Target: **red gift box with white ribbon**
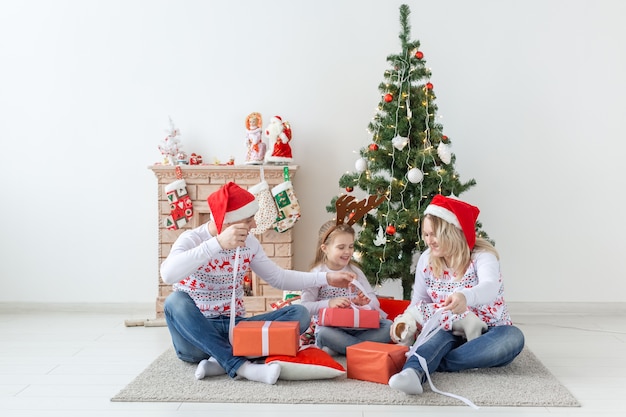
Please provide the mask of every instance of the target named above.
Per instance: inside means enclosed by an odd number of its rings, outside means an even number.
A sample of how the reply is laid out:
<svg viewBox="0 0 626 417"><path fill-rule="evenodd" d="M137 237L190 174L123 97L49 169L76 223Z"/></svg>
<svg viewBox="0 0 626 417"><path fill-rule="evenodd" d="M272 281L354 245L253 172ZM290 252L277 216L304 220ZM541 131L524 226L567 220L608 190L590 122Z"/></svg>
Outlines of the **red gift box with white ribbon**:
<svg viewBox="0 0 626 417"><path fill-rule="evenodd" d="M323 308L319 310L318 317L318 325L334 327L368 328L380 328L379 313L377 310L365 309L360 309L353 306L352 308Z"/></svg>
<svg viewBox="0 0 626 417"><path fill-rule="evenodd" d="M272 355L281 355L296 356L299 348L299 322L295 321L241 321L233 328L233 356L239 356L260 357Z"/></svg>
<svg viewBox="0 0 626 417"><path fill-rule="evenodd" d="M401 345L366 341L346 347L347 378L356 379L384 384L388 384L389 378L395 374L401 371L406 361L406 354L408 347Z"/></svg>

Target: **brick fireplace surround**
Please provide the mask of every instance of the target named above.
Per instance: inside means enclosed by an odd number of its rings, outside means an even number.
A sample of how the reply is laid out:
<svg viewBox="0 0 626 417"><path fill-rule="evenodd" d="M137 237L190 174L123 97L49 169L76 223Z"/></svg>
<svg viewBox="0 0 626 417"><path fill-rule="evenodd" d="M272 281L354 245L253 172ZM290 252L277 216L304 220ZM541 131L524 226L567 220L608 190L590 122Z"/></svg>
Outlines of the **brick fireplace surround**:
<svg viewBox="0 0 626 417"><path fill-rule="evenodd" d="M199 226L210 219L207 196L226 183L232 181L245 188L258 184L264 177L270 188L284 182L283 165L182 165L181 170L187 186L187 190L193 202L193 215L190 222L180 230L168 230L163 225L163 219L170 213L169 203L165 200L164 186L176 180L175 167L170 165L154 165L149 167L156 176L158 184L158 265L166 258L174 241L185 230ZM286 269L293 269L293 240L292 229L281 234L271 229L261 235L257 235L267 255L280 266ZM282 291L269 286L259 277L252 273L252 295L245 297L246 309L249 315L271 310L270 304L282 299ZM171 285L164 284L157 273L156 281L158 290L156 302L156 320L148 320L144 325L164 325L163 306L164 300L172 291ZM297 165L288 165L290 179L293 179L298 167Z"/></svg>

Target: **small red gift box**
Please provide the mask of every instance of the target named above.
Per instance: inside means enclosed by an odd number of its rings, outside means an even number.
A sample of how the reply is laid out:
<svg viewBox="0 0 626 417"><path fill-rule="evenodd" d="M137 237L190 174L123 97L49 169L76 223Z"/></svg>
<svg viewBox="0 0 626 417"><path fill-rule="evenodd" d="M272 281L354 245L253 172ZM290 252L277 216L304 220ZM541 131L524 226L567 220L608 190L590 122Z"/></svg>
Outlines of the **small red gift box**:
<svg viewBox="0 0 626 417"><path fill-rule="evenodd" d="M242 321L235 326L233 332L233 356L252 356L257 357L273 355L279 355L296 356L299 346L299 322L295 321Z"/></svg>
<svg viewBox="0 0 626 417"><path fill-rule="evenodd" d="M354 308L323 308L319 310L318 317L318 325L336 327L370 328L380 328L379 312L375 310L360 309Z"/></svg>
<svg viewBox="0 0 626 417"><path fill-rule="evenodd" d="M408 351L408 347L401 345L367 341L348 346L346 350L346 358L347 376L348 378L374 382L384 384L388 384L390 377L401 371L406 361L405 353Z"/></svg>

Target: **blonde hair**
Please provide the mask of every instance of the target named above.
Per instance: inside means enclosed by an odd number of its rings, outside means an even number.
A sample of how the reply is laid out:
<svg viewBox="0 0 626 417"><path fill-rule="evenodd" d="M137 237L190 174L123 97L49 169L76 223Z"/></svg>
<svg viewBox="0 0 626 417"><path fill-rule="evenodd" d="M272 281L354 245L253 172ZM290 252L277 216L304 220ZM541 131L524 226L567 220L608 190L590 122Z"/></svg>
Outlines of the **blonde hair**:
<svg viewBox="0 0 626 417"><path fill-rule="evenodd" d="M311 264L311 269L320 265L326 264L327 260L325 252L322 249L322 245L330 245L337 235L344 233L350 234L354 239L356 234L354 229L351 225L345 224L337 225L335 221L331 220L323 224L320 228L318 234L318 242L315 254L314 260ZM358 263L351 259L350 264L358 267Z"/></svg>
<svg viewBox="0 0 626 417"><path fill-rule="evenodd" d="M471 251L464 234L462 230L454 225L438 217L428 214L423 219L428 219L432 222L433 230L442 253L449 254L450 264L447 265L444 257L436 257L430 256L429 262L434 274L436 278L441 278L446 267L451 268L456 275L457 280L461 279L469 266L473 252L483 251L493 253L499 260L499 254L493 245L485 239L477 237L474 247ZM423 232L422 233L422 239L424 239Z"/></svg>

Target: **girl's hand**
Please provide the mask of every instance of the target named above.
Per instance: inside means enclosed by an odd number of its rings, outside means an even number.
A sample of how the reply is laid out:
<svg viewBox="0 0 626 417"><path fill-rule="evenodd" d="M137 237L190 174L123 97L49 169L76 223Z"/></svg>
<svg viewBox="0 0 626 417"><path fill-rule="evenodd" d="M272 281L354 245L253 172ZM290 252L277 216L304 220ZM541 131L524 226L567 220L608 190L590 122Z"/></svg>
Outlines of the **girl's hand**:
<svg viewBox="0 0 626 417"><path fill-rule="evenodd" d="M348 308L350 305L350 301L348 298L342 297L338 297L329 300L329 307L334 308Z"/></svg>
<svg viewBox="0 0 626 417"><path fill-rule="evenodd" d="M358 291L357 296L352 299L352 303L353 303L358 306L364 306L369 304L371 300L361 291Z"/></svg>

